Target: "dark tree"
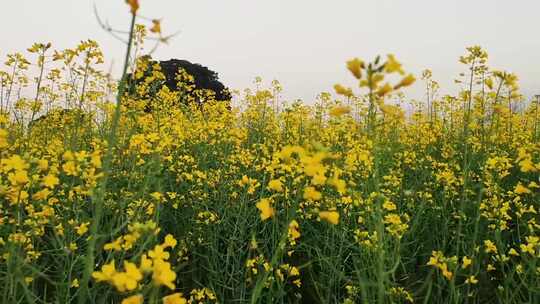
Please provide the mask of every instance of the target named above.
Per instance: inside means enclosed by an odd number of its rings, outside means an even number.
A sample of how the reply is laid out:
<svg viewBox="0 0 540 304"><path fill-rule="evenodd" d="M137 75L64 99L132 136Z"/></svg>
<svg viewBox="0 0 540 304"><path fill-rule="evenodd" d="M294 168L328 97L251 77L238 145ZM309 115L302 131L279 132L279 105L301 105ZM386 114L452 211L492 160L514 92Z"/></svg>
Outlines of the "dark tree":
<svg viewBox="0 0 540 304"><path fill-rule="evenodd" d="M184 69L186 72L194 77L194 82L196 89L205 89L213 91L215 94L215 99L218 101L228 101L231 99L231 95L228 89L219 81L217 73L197 63L192 63L186 60L173 59L166 61L161 61L160 64L162 71L166 78L165 85L170 89L175 91L178 90L176 76L180 69Z"/></svg>
<svg viewBox="0 0 540 304"><path fill-rule="evenodd" d="M228 88L219 81L217 73L197 63L192 63L186 60L173 59L166 61L154 61L148 56L142 60L147 62L147 67L143 77L138 79L134 80L132 74L128 75L128 92L133 95L136 94L136 86L142 82L153 73L153 66L157 63L160 65L161 71L165 78L164 80L157 80L150 85L149 94L154 94L164 85L172 91L181 91L179 103L186 104L193 101L200 105L208 101L196 94L197 91L208 90L214 93L213 99L217 101L227 102L231 100L232 96ZM193 81L194 89L188 91L178 85L180 80L178 78L179 73L182 69L188 74L193 77ZM148 113L149 109L147 106L146 110Z"/></svg>

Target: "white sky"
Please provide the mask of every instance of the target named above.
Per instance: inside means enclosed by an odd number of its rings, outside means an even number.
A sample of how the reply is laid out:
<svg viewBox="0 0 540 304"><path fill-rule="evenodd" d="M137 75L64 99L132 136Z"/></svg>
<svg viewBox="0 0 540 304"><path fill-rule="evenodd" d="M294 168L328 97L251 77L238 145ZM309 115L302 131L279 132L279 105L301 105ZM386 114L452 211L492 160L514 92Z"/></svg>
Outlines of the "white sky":
<svg viewBox="0 0 540 304"><path fill-rule="evenodd" d="M394 53L407 70L419 76L424 67L432 69L434 77L443 87L442 93L455 93L457 89L452 80L465 68L456 61L465 51L466 46L479 44L489 51L491 67L507 70L518 74L523 93L529 96L540 93L540 0L333 0L198 0L194 1L174 0L140 0L142 15L152 18L162 18L164 33L181 32L169 45L162 46L153 56L157 59L181 58L200 63L219 73L221 80L231 88L241 89L251 87L255 76L261 76L267 82L277 78L285 87L284 96L290 99L301 98L310 103L320 91L331 91L334 83L355 85L345 66L345 61L353 57L370 60L378 54ZM34 42L52 42L54 47L60 49L75 46L80 40L93 39L100 43L109 61L114 60L117 71L121 63L124 46L106 33L98 25L92 9L95 2L102 18L118 29L126 29L129 20L128 9L123 0L4 0L0 7L0 59L3 63L6 53L23 51ZM417 84L408 95L421 98L421 85Z"/></svg>

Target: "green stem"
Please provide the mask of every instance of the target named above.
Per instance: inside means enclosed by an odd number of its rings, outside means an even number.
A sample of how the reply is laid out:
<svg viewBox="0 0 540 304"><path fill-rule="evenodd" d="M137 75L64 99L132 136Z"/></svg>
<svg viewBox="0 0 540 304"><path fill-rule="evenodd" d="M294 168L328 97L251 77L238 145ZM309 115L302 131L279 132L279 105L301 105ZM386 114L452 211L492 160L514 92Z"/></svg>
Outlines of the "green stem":
<svg viewBox="0 0 540 304"><path fill-rule="evenodd" d="M115 112L113 117L111 130L107 142L107 151L104 159L103 170L104 175L102 181L94 193L92 200L94 207L94 218L90 230L90 236L86 254L85 269L81 283L81 289L78 296L78 304L86 303L90 298L88 287L92 271L93 272L95 261L95 249L97 243L98 231L102 215L104 198L110 173L110 169L112 162L113 151L115 144L116 137L120 116L120 107L122 96L125 94L127 70L129 65L129 59L133 40L136 14L132 14L128 43L122 75L116 99L116 105Z"/></svg>

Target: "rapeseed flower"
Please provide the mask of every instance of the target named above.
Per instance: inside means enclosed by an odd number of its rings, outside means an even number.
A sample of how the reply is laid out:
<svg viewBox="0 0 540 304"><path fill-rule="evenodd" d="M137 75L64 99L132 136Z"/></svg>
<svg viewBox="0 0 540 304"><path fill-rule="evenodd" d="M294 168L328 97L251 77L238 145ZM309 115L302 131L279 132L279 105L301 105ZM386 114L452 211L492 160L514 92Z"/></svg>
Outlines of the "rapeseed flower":
<svg viewBox="0 0 540 304"><path fill-rule="evenodd" d="M165 286L172 290L175 288L175 284L176 274L171 268L171 264L165 261L158 259L153 259L153 273L152 278L155 285L158 286L164 285Z"/></svg>
<svg viewBox="0 0 540 304"><path fill-rule="evenodd" d="M169 252L165 251L166 247L165 247L161 245L156 245L153 250L149 250L148 252L148 256L154 260L168 260L170 256Z"/></svg>
<svg viewBox="0 0 540 304"><path fill-rule="evenodd" d="M396 59L394 55L390 54L388 55L387 56L387 61L384 65L385 72L388 73L394 73L396 72L402 75L404 74L401 63L399 63Z"/></svg>
<svg viewBox="0 0 540 304"><path fill-rule="evenodd" d="M260 212L260 219L264 221L274 216L275 212L274 208L271 207L271 201L266 198L262 198L256 205Z"/></svg>
<svg viewBox="0 0 540 304"><path fill-rule="evenodd" d="M278 192L282 192L283 190L283 186L282 182L278 179L274 179L270 181L269 181L268 185L268 189L272 191Z"/></svg>
<svg viewBox="0 0 540 304"><path fill-rule="evenodd" d="M50 174L48 174L42 178L42 185L51 189L52 189L57 185L61 182L60 181L58 177L54 175Z"/></svg>
<svg viewBox="0 0 540 304"><path fill-rule="evenodd" d="M142 304L144 301L144 299L142 295L138 294L137 295L133 295L123 299L121 303L122 304Z"/></svg>
<svg viewBox="0 0 540 304"><path fill-rule="evenodd" d="M347 67L350 72L358 79L360 79L362 76L361 72L364 67L364 62L361 60L357 58L355 58L347 62Z"/></svg>
<svg viewBox="0 0 540 304"><path fill-rule="evenodd" d="M347 88L339 84L335 84L337 85L334 85L334 90L335 90L337 94L342 95L346 97L350 98L354 96L354 94L351 88Z"/></svg>
<svg viewBox="0 0 540 304"><path fill-rule="evenodd" d="M407 87L413 84L416 80L416 79L413 74L409 74L401 80L398 84L394 86L394 90L397 90L404 87Z"/></svg>
<svg viewBox="0 0 540 304"><path fill-rule="evenodd" d="M106 264L102 266L101 271L94 271L92 275L92 276L95 280L99 282L104 281L110 281L116 273L115 263L116 262L112 261L108 264Z"/></svg>
<svg viewBox="0 0 540 304"><path fill-rule="evenodd" d="M304 192L303 197L305 200L317 201L321 199L322 198L322 194L314 187L309 186L304 188Z"/></svg>
<svg viewBox="0 0 540 304"><path fill-rule="evenodd" d="M130 6L130 10L133 15L135 15L137 12L140 6L139 5L139 1L137 0L125 0L128 5Z"/></svg>
<svg viewBox="0 0 540 304"><path fill-rule="evenodd" d="M299 237L300 239L301 234L299 230L299 225L297 221L296 220L292 220L289 225L288 232L288 236L291 242L295 242Z"/></svg>
<svg viewBox="0 0 540 304"><path fill-rule="evenodd" d="M319 212L319 218L333 225L337 225L339 222L340 214L336 211L323 211Z"/></svg>
<svg viewBox="0 0 540 304"><path fill-rule="evenodd" d="M471 265L472 264L472 260L466 256L465 255L462 259L462 268L465 269Z"/></svg>
<svg viewBox="0 0 540 304"><path fill-rule="evenodd" d="M346 106L335 106L329 111L329 115L332 117L337 117L350 113L351 111L350 107Z"/></svg>
<svg viewBox="0 0 540 304"><path fill-rule="evenodd" d="M189 302L184 298L182 293L175 293L164 297L163 298L163 304L186 304Z"/></svg>
<svg viewBox="0 0 540 304"><path fill-rule="evenodd" d="M518 183L515 187L514 192L517 194L528 194L532 192L531 190L524 186L520 183Z"/></svg>
<svg viewBox="0 0 540 304"><path fill-rule="evenodd" d="M163 248L169 248L169 247L173 249L175 248L177 244L177 240L170 234L168 234L167 236L166 234L164 245L163 243Z"/></svg>

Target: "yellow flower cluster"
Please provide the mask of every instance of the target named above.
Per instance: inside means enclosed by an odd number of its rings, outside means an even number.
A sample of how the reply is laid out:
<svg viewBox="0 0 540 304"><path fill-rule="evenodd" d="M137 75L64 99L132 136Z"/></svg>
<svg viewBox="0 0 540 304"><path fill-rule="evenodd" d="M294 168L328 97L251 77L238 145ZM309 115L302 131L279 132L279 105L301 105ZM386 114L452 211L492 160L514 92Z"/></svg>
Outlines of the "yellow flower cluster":
<svg viewBox="0 0 540 304"><path fill-rule="evenodd" d="M455 302L528 302L538 297L540 246L540 145L540 106L521 97L516 75L487 67L487 54L479 47L469 48L461 60L467 70L456 79L465 89L442 97L432 71L424 70L425 100L408 101L402 90L415 81L393 54L368 62L356 58L345 63L356 88L335 85L336 95L323 91L314 102L283 102L281 84L274 80L268 88L257 78L255 88L236 93L233 102L217 102L211 93L197 88L193 77L182 70L178 72L179 90L174 92L161 84L166 80L158 64L150 68L148 57L136 58L130 74L132 87L120 97L120 108L109 103L118 87L99 67L104 58L96 43L90 39L69 50L53 50L49 43L32 44L27 60L22 53L9 54L0 77L0 293L7 304L37 298L56 303L80 296L82 302L103 298L104 302L176 304L180 303L251 302L438 302L440 295L448 295ZM135 26L135 54L141 54L146 28ZM138 11L138 1L127 1L135 15ZM161 24L154 21L151 32L159 33ZM30 76L34 71L39 75L34 82ZM418 264L434 266L426 271Z"/></svg>
<svg viewBox="0 0 540 304"><path fill-rule="evenodd" d="M124 261L124 271L117 271L114 260L109 263L102 266L100 271L93 272L92 276L98 282L107 282L116 287L119 292L132 291L138 288L139 284L143 279L145 274L152 273L152 277L153 283L157 286L165 286L171 289L175 289L176 274L171 268L171 264L167 261L170 257L169 252L165 251L168 248L174 248L177 243L176 239L171 235L167 235L163 244L156 246L146 254L141 255L139 266L129 261Z"/></svg>
<svg viewBox="0 0 540 304"><path fill-rule="evenodd" d="M440 251L433 251L431 256L427 264L428 265L433 266L437 268L441 271L441 273L447 280L451 280L453 277L453 272L449 270L449 264L451 268L452 267L457 263L457 258L458 257L454 256L450 258L445 257L443 253Z"/></svg>

